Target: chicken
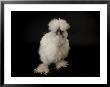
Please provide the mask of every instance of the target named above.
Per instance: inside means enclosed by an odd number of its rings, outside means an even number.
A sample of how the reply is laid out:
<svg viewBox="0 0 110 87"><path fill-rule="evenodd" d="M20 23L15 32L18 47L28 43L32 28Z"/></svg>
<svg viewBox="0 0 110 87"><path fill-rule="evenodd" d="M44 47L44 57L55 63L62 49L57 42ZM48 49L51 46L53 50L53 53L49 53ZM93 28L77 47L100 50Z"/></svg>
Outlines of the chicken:
<svg viewBox="0 0 110 87"><path fill-rule="evenodd" d="M68 35L67 30L68 28L69 30L70 26L67 22L66 20L62 19L58 18L60 19L53 19L49 22L48 26L50 31L43 36L40 42L39 53L41 62L42 62L38 67L34 69L34 73L38 73L47 75L49 72L48 66L53 63L56 65L56 69L60 69L62 67L67 67L68 63L68 62L64 60L68 55L70 48L69 44L69 40L67 39Z"/></svg>

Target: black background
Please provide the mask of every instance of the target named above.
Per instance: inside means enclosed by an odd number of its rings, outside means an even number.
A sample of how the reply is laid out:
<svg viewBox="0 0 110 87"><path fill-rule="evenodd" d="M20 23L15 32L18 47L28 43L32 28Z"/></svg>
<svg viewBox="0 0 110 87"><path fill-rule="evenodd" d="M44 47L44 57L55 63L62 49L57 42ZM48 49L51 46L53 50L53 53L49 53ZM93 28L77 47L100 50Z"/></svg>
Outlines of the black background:
<svg viewBox="0 0 110 87"><path fill-rule="evenodd" d="M70 40L70 45L71 49L68 58L65 59L70 62L68 67L57 71L58 70L53 69L54 67L54 65L50 66L50 73L46 76L56 76L54 77L61 76L80 77L97 76L101 76L99 75L100 73L100 12L96 11L88 11L84 12L75 11L71 12L67 11L66 12L60 11L52 12L54 11L49 12L35 11L37 12L29 11L30 12L22 11L14 11L12 12L11 13L11 62L12 66L11 71L12 76L18 77L20 76L25 77L23 76L30 77L36 76L40 76L42 75L32 73L34 68L35 68L41 63L39 57L38 52L39 44L40 40L44 33L48 32L48 27L47 25L50 20L54 18L63 18L67 20L70 24L71 26L70 30L68 30L69 35L68 39Z"/></svg>

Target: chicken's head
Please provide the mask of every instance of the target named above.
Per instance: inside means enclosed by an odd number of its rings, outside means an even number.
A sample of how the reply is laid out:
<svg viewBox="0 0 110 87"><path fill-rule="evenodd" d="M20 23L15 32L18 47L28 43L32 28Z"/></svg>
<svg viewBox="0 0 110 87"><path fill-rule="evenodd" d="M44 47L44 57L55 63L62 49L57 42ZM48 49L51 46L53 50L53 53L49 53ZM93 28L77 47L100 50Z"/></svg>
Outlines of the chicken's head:
<svg viewBox="0 0 110 87"><path fill-rule="evenodd" d="M48 26L50 31L53 32L54 32L58 35L60 35L64 37L67 37L67 31L70 27L69 23L65 20L60 18L56 19L52 19L49 23Z"/></svg>

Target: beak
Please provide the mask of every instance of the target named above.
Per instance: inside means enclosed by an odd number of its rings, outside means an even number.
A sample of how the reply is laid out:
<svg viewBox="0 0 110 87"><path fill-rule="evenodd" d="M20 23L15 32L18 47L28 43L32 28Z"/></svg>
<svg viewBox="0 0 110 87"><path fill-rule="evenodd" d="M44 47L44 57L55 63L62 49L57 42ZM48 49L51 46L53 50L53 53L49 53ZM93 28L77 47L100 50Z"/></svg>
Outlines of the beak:
<svg viewBox="0 0 110 87"><path fill-rule="evenodd" d="M60 28L56 31L57 36L58 35L59 35L61 31Z"/></svg>
<svg viewBox="0 0 110 87"><path fill-rule="evenodd" d="M59 28L59 31L60 35L63 35L63 30L62 32Z"/></svg>
<svg viewBox="0 0 110 87"><path fill-rule="evenodd" d="M58 35L62 35L63 37L63 31L59 30L61 29L59 28L56 33Z"/></svg>

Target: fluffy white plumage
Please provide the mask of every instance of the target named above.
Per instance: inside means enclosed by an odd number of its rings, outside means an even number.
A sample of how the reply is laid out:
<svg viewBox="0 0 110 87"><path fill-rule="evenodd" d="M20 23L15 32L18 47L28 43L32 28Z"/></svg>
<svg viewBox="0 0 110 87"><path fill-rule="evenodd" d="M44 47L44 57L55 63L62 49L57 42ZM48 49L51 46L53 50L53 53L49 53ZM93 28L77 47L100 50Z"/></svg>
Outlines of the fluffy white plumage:
<svg viewBox="0 0 110 87"><path fill-rule="evenodd" d="M69 40L67 39L68 35L67 31L65 30L69 29L70 25L68 24L66 20L62 19L58 18L60 19L54 19L50 21L48 25L49 27L50 32L46 33L42 38L40 42L39 52L40 58L40 59L42 62L42 64L41 64L35 69L34 70L35 73L47 74L49 72L48 65L52 64L50 63L55 63L56 65L56 69L60 69L62 67L66 67L68 64L64 59L68 56L69 50L70 49L69 44Z"/></svg>
<svg viewBox="0 0 110 87"><path fill-rule="evenodd" d="M53 19L49 22L48 27L49 25L49 30L51 31L55 31L53 32L57 31L57 30L60 26L60 29L64 31L70 28L70 26L67 22L66 20L62 19L58 18L60 19Z"/></svg>

